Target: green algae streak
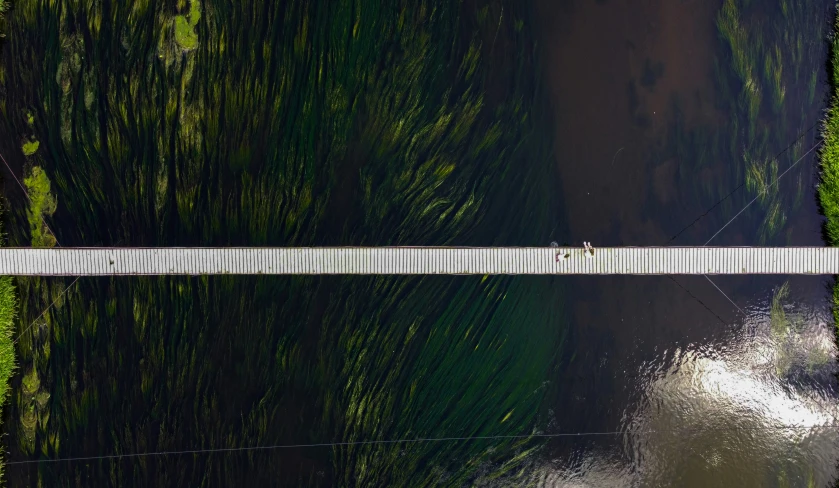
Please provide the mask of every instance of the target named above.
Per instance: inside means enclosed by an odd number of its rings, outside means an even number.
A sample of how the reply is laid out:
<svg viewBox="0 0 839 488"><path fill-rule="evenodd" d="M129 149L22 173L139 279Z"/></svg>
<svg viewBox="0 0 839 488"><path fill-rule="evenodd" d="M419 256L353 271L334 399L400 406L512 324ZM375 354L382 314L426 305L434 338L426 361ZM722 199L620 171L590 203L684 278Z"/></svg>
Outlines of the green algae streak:
<svg viewBox="0 0 839 488"><path fill-rule="evenodd" d="M22 151L25 156L29 156L36 153L40 145L40 141L34 140L36 141L27 141L22 144Z"/></svg>
<svg viewBox="0 0 839 488"><path fill-rule="evenodd" d="M46 173L41 167L34 166L29 177L23 179L30 199L30 203L27 213L31 235L31 247L54 247L56 243L55 238L48 229L44 219L52 215L57 207L57 200L50 192L50 181Z"/></svg>
<svg viewBox="0 0 839 488"><path fill-rule="evenodd" d="M177 15L174 20L175 30L175 42L184 49L194 49L198 44L198 36L195 30L201 15L200 10L200 4L199 0L190 0L190 12L186 15Z"/></svg>

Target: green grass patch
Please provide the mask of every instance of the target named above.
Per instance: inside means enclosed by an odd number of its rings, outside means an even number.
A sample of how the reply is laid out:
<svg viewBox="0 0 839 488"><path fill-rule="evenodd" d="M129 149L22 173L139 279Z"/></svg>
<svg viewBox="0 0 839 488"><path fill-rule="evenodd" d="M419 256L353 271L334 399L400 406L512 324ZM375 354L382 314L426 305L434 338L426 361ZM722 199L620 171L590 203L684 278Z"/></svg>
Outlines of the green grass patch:
<svg viewBox="0 0 839 488"><path fill-rule="evenodd" d="M9 392L9 380L15 368L15 363L14 346L11 338L12 334L13 321L16 315L16 298L14 292L14 288L11 277L5 276L0 277L0 404L5 403Z"/></svg>
<svg viewBox="0 0 839 488"><path fill-rule="evenodd" d="M5 405L10 389L9 383L16 366L14 343L13 344L12 337L13 322L16 315L17 305L12 278L8 276L0 277L0 405ZM5 465L0 462L0 478L4 475Z"/></svg>

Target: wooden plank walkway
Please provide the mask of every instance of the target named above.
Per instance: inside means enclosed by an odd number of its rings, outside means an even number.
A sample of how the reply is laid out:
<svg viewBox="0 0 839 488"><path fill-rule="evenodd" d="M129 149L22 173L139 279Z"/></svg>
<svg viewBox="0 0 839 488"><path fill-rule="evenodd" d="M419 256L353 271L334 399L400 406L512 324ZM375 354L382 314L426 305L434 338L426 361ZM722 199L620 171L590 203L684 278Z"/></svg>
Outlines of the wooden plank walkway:
<svg viewBox="0 0 839 488"><path fill-rule="evenodd" d="M50 249L0 248L0 275L92 276L111 275L127 275L306 274L379 274L412 275L424 274L475 275L499 274L544 275L552 274L587 275L784 274L839 274L839 248L663 247L634 247L596 248L592 256L580 248L489 248L389 247L361 248L344 247L340 248L54 248Z"/></svg>

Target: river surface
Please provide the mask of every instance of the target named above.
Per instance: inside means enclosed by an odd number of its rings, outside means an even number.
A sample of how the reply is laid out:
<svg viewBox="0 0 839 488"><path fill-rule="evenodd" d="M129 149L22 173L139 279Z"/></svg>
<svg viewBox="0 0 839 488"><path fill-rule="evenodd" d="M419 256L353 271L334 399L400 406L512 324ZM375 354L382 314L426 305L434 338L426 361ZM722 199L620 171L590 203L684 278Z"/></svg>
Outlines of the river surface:
<svg viewBox="0 0 839 488"><path fill-rule="evenodd" d="M537 0L530 11L523 2L420 2L419 6L346 0L327 6L303 1L197 4L37 2L11 16L9 36L2 70L3 150L15 176L41 165L51 178L59 209L47 218L61 246L317 245L582 245L756 245L823 246L815 196L817 123L826 104L825 43L834 6L828 1ZM43 318L38 315L71 281L21 278L20 369L4 423L9 461L256 446L350 443L327 446L6 466L10 486L698 486L824 486L837 476L839 392L828 277L699 277L200 277L80 279ZM11 242L30 245L27 202L11 175L4 172ZM24 157L16 141L38 138L41 149ZM391 443L416 438L460 438L444 442ZM194 39L175 36L177 26L194 28ZM472 439L535 434L549 437ZM768 185L791 166L778 185Z"/></svg>
<svg viewBox="0 0 839 488"><path fill-rule="evenodd" d="M787 277L713 277L714 285L702 277L576 277L568 280L573 313L574 360L554 378L564 385L562 397L555 400L552 432L618 432L622 434L554 440L542 480L564 486L806 486L822 486L834 478L839 437L834 430L837 408L834 360L812 362L812 357L833 357L829 280L818 276L790 278L786 311L800 316L800 326L773 333L770 309L774 293ZM713 66L731 56L715 25L721 2L612 0L600 2L541 2L542 40L547 45L548 81L557 118L555 149L568 225L575 245L584 240L596 245L703 245L749 201L741 197L731 209L717 208L676 239L670 240L718 200L691 191L708 179L728 191L738 187L737 179L714 178L724 167L742 164L734 158L719 155L698 171L685 162L701 147L684 153L661 151L675 136L674 99L687 131L708 127L730 140L737 132L727 127L723 99ZM786 204L788 233L761 243L754 223L762 214L743 214L713 239L711 245L823 245L815 196L815 157L806 157L785 178L805 181L803 202L797 210ZM779 153L822 115L819 106L807 109L804 126L784 129L775 121L766 126L785 135L771 138L770 153ZM817 141L815 130L802 138L805 151ZM824 62L814 56L808 69L818 69ZM829 1L817 9L829 20ZM826 89L820 76L818 93ZM763 25L771 24L771 12Z"/></svg>

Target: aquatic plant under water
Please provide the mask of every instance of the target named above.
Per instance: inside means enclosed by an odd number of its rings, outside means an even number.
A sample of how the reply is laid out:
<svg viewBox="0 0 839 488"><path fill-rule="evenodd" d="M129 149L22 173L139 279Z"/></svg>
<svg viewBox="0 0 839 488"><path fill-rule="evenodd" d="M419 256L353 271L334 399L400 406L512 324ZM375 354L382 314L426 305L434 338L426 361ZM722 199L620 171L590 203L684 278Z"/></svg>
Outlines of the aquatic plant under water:
<svg viewBox="0 0 839 488"><path fill-rule="evenodd" d="M40 166L34 166L31 171L31 175L23 179L26 188L29 201L27 212L32 247L53 247L56 243L55 239L47 225L45 219L53 214L57 207L57 201L50 191L50 180Z"/></svg>
<svg viewBox="0 0 839 488"><path fill-rule="evenodd" d="M816 95L823 50L822 44L825 4L793 0L757 4L742 0L725 0L717 15L716 24L724 56L715 60L715 81L719 95L716 108L726 117L712 125L687 128L677 103L672 133L658 158L669 158L674 152L682 164L680 169L681 183L709 206L721 200L721 211L709 218L709 227L718 228L756 196L759 202L746 211L747 220L760 223L746 233L747 242L764 245L783 235L788 217L799 207L808 173L806 163L800 164L782 180L776 183L777 177L799 159L814 142L814 136L806 134L817 120L821 102ZM747 192L727 195L745 181ZM727 169L720 171L711 164L724 161ZM806 136L777 156L802 134Z"/></svg>
<svg viewBox="0 0 839 488"><path fill-rule="evenodd" d="M15 12L3 62L27 67L6 74L2 130L6 135L30 134L25 111L35 113L39 166L50 175L52 191L62 203L47 219L63 245L208 246L364 245L521 245L545 243L555 222L549 124L538 81L539 62L526 6L518 2L418 2L200 2L200 15L185 14L185 4L69 2L35 1ZM310 442L530 433L536 431L547 371L561 350L565 329L561 295L551 278L379 277L218 277L83 277L19 342L20 363L27 365L13 396L9 444L12 457L77 455ZM280 478L292 484L451 485L515 478L540 443L528 438L465 443L361 445L232 454L42 465L8 474L12 482L75 485L91 479L106 484L190 485L273 484ZM21 278L21 330L71 282L57 278ZM13 243L27 243L30 220L19 204L11 214ZM182 15L197 38L176 26Z"/></svg>

